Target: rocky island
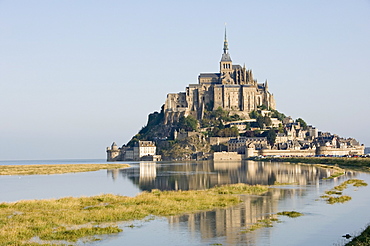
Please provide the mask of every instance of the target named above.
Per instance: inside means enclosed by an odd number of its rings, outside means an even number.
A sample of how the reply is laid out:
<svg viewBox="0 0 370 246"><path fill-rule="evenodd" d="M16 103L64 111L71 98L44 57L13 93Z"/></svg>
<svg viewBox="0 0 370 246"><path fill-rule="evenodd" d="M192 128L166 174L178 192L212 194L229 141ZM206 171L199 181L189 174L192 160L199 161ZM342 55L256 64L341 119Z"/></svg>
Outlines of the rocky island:
<svg viewBox="0 0 370 246"><path fill-rule="evenodd" d="M125 145L118 147L115 142L106 149L108 161L152 160L240 160L257 156L332 156L363 155L365 147L354 138L343 138L335 134L320 131L300 118L294 120L277 110L273 94L269 92L267 80L261 83L254 79L252 71L244 66L233 64L228 49L228 43L225 29L224 45L218 73L201 73L198 77L198 84L188 84L184 92L170 93L160 111L149 115L147 124Z"/></svg>

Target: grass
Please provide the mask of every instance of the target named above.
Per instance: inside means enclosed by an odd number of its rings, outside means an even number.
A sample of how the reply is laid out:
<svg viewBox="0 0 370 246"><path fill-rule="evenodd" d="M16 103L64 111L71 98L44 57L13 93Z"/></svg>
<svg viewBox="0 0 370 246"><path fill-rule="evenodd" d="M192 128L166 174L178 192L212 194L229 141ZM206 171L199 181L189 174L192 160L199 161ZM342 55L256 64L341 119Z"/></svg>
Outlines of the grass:
<svg viewBox="0 0 370 246"><path fill-rule="evenodd" d="M334 197L330 197L327 199L327 203L329 204L344 203L351 200L352 198L350 196L344 195L340 195L342 196Z"/></svg>
<svg viewBox="0 0 370 246"><path fill-rule="evenodd" d="M262 228L273 227L273 222L280 222L280 221L277 217L276 219L276 215L280 216L287 216L291 218L295 218L298 217L303 216L303 214L295 211L282 211L284 212L279 212L275 214L271 214L268 218L258 220L247 228L244 230L240 232L243 233L248 233L256 230Z"/></svg>
<svg viewBox="0 0 370 246"><path fill-rule="evenodd" d="M335 177L339 177L345 174L344 172L337 172L333 174L327 178L323 178L323 180L332 179L337 178Z"/></svg>
<svg viewBox="0 0 370 246"><path fill-rule="evenodd" d="M294 218L302 216L304 214L294 211L285 211L277 213L277 215L281 215L291 217L289 218Z"/></svg>
<svg viewBox="0 0 370 246"><path fill-rule="evenodd" d="M99 240L93 235L117 233L122 230L117 226L118 222L145 218L150 215L159 216L168 216L226 207L238 204L241 200L237 194L260 194L268 191L268 186L251 186L243 184L236 184L204 190L194 191L164 191L154 190L150 192L144 192L135 197L128 197L108 194L90 197L68 197L59 199L37 200L28 200L9 203L0 203L0 245L40 245L36 242L30 242L32 238L37 238L46 243L51 242L50 240L62 240L73 243L82 238L89 237L89 240Z"/></svg>
<svg viewBox="0 0 370 246"><path fill-rule="evenodd" d="M337 157L280 157L276 158L267 158L257 159L260 161L267 161L288 162L297 163L318 164L322 164L337 165L344 168L349 168L354 170L365 171L370 171L370 158L357 158Z"/></svg>
<svg viewBox="0 0 370 246"><path fill-rule="evenodd" d="M129 167L129 164L59 164L55 165L0 165L0 175L36 175L57 174L70 173L95 171L103 169L117 169Z"/></svg>
<svg viewBox="0 0 370 246"><path fill-rule="evenodd" d="M360 235L353 238L350 242L345 245L347 246L366 246L370 245L370 226L368 226Z"/></svg>
<svg viewBox="0 0 370 246"><path fill-rule="evenodd" d="M268 219L263 219L259 220L246 229L247 230L242 231L242 233L246 233L254 231L261 228L272 227L273 227L273 223L274 221L278 221L278 219L274 218L266 218Z"/></svg>
<svg viewBox="0 0 370 246"><path fill-rule="evenodd" d="M325 190L325 195L322 195L321 198L326 200L328 204L344 203L351 200L352 199L351 197L346 195L342 195L342 191L348 188L348 185L352 185L356 187L367 186L367 183L362 180L356 179L350 179L348 180L343 182L339 185L334 187L332 190L326 191Z"/></svg>

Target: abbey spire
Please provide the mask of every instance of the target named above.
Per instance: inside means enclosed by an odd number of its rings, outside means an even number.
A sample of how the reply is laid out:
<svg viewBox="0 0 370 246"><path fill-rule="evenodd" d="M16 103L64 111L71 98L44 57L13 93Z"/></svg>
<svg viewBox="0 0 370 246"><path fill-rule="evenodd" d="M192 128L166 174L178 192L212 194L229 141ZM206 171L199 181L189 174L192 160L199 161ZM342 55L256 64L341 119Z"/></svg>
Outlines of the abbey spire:
<svg viewBox="0 0 370 246"><path fill-rule="evenodd" d="M224 54L229 53L227 52L228 50L228 44L227 37L226 28L226 24L225 26L225 32L224 36L225 34L224 41L224 47L223 51L224 49Z"/></svg>
<svg viewBox="0 0 370 246"><path fill-rule="evenodd" d="M220 63L220 75L221 83L224 84L234 84L234 80L232 79L231 75L233 71L232 66L232 61L228 52L228 44L226 32L226 27L225 25L225 30L224 45L222 57Z"/></svg>
<svg viewBox="0 0 370 246"><path fill-rule="evenodd" d="M227 38L226 25L225 26L224 42L224 47L223 49L224 53L223 51L221 62L223 61L227 61L231 62L231 58L228 52L228 42Z"/></svg>

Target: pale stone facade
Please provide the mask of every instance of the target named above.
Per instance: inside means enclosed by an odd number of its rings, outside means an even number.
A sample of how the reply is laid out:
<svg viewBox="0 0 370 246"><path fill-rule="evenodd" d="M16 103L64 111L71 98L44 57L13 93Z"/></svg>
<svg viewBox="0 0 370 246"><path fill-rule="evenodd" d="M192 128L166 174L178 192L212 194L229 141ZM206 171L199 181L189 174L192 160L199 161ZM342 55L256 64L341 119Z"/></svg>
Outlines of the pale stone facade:
<svg viewBox="0 0 370 246"><path fill-rule="evenodd" d="M268 108L275 109L275 101L273 96L268 90L268 85L267 81L263 83L258 83L253 77L252 71L245 68L245 66L233 65L228 49L228 45L225 31L224 50L220 63L220 69L218 73L201 73L198 78L198 84L191 84L186 88L186 92L168 94L164 107L165 119L165 124L175 122L182 116L186 116L191 115L197 119L202 119L205 110L212 111L220 107L225 110L229 111L233 114L237 114L243 117L249 118L249 112L256 110L258 106L264 105Z"/></svg>
<svg viewBox="0 0 370 246"><path fill-rule="evenodd" d="M215 161L240 161L242 160L242 156L236 152L214 152L212 156L212 159Z"/></svg>
<svg viewBox="0 0 370 246"><path fill-rule="evenodd" d="M301 157L310 156L328 156L363 155L365 147L353 138L345 139L333 134L319 132L316 137L311 140L312 136L308 133L304 139L299 135L291 136L289 137L283 134L277 136L277 140L273 146L268 145L266 138L258 137L248 138L242 137L230 139L228 142L228 151L242 155L246 158L258 156L297 156ZM309 126L308 132L313 127Z"/></svg>
<svg viewBox="0 0 370 246"><path fill-rule="evenodd" d="M119 149L115 142L113 143L111 147L107 147L107 161L136 161L144 159L147 160L161 160L160 156L156 156L156 146L154 142L150 141L140 141L133 147L129 147L123 146Z"/></svg>
<svg viewBox="0 0 370 246"><path fill-rule="evenodd" d="M247 148L253 146L254 149L260 149L264 148L268 145L266 137L237 137L239 138L234 138L229 140L228 143L228 151L231 152L236 152L239 154L245 154Z"/></svg>

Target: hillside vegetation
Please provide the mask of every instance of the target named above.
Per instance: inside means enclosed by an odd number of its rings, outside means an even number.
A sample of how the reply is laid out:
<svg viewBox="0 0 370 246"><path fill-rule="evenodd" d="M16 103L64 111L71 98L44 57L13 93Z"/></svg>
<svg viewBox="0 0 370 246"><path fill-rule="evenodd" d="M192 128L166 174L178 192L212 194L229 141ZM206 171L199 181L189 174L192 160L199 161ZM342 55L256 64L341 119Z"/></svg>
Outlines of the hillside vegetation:
<svg viewBox="0 0 370 246"><path fill-rule="evenodd" d="M276 132L280 132L283 130L278 128L275 129L271 127L271 116L282 120L286 116L276 110L271 110L270 116L262 116L261 111L266 109L263 104L259 109L250 113L248 119L256 119L253 129L250 123L245 123L245 130L242 134L236 126L230 126L230 122L237 122L246 119L236 114L231 114L229 111L219 108L213 111L205 111L202 119L199 121L192 116L180 117L177 122L170 124L165 124L164 117L163 106L161 112L155 112L149 115L147 124L128 142L127 146L134 146L137 141L155 141L157 146L157 153L161 155L163 159L170 159L174 160L189 159L194 153L201 152L207 153L213 150L207 140L208 137L236 137L240 136L253 137L267 137L268 142L272 145L275 141L276 137ZM174 138L175 134L185 134L191 132L188 137L179 139ZM219 150L224 148L218 148Z"/></svg>

